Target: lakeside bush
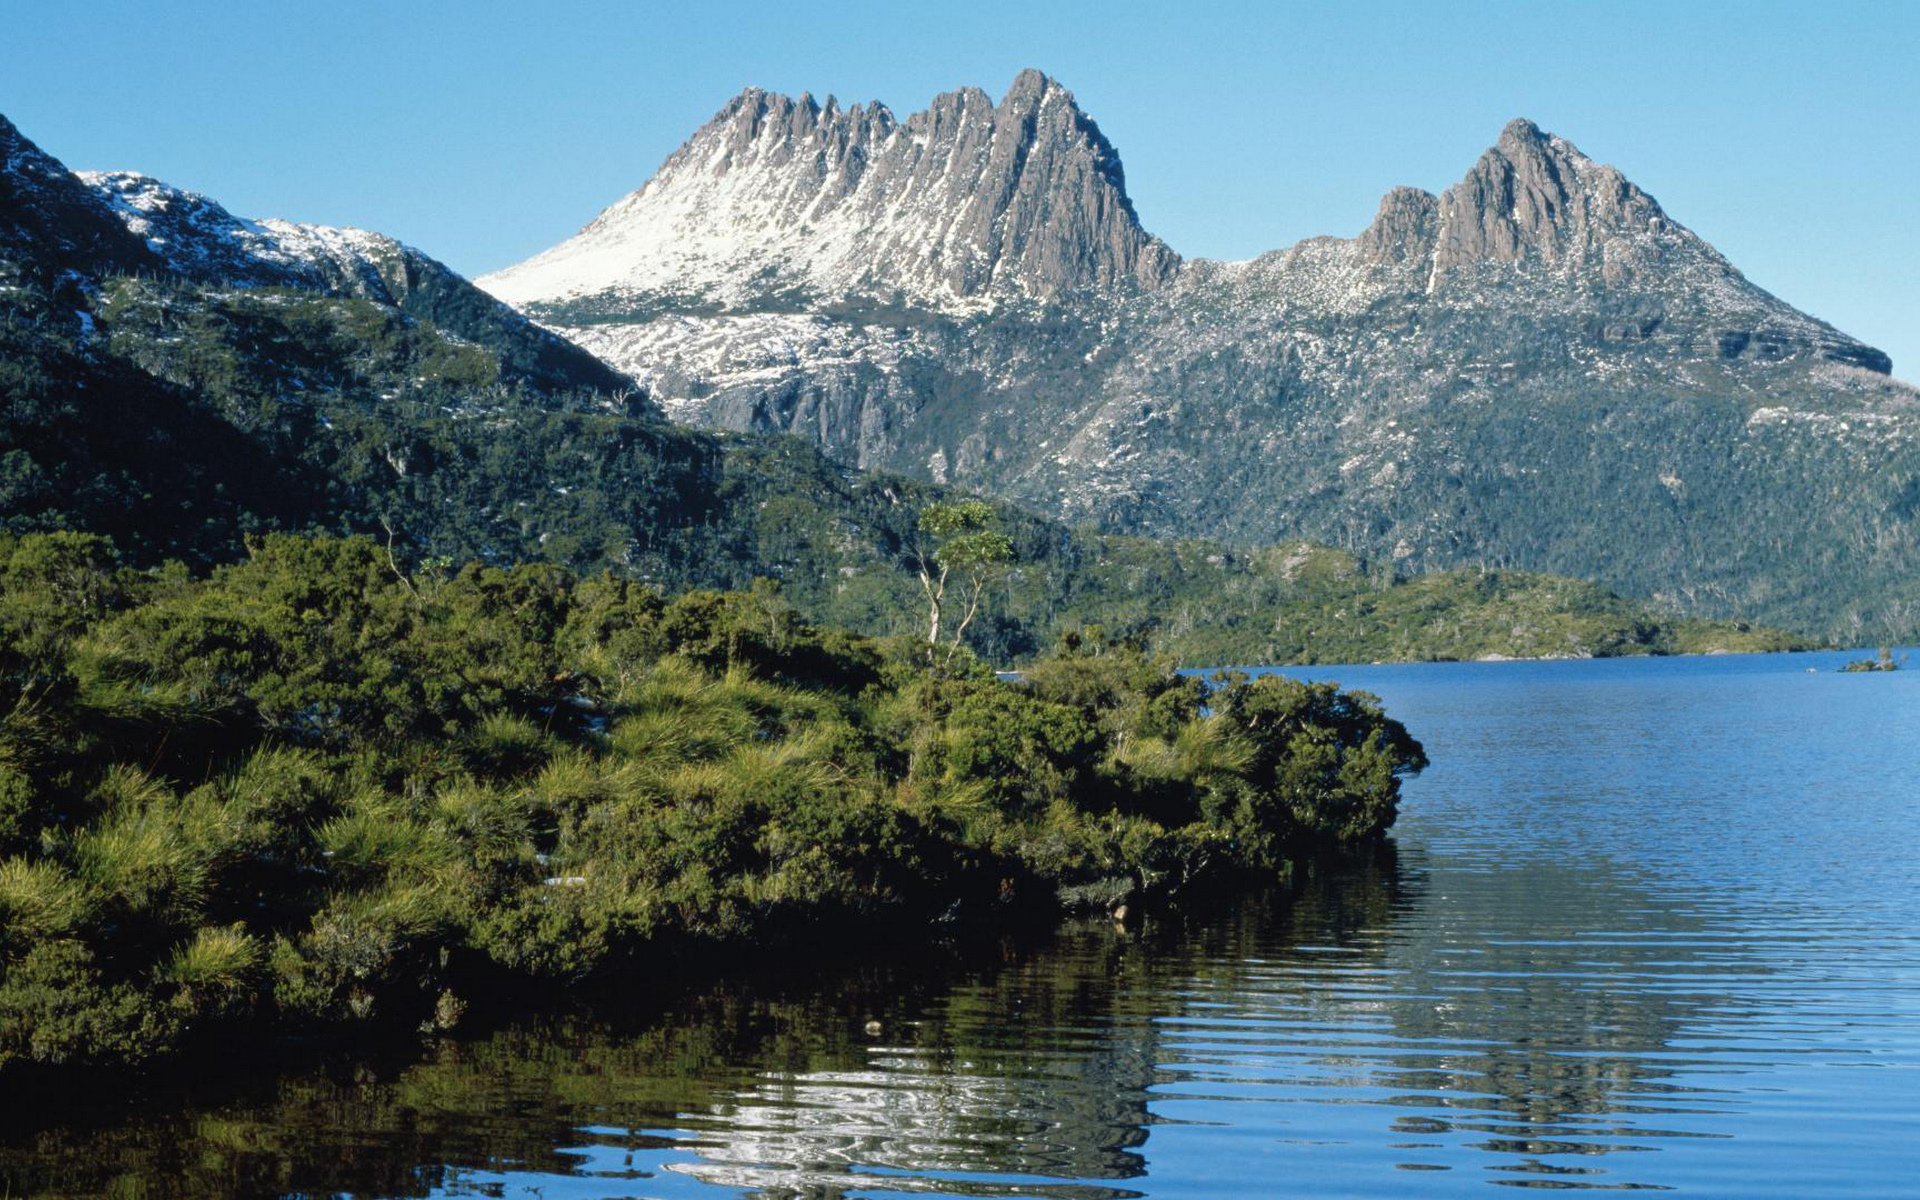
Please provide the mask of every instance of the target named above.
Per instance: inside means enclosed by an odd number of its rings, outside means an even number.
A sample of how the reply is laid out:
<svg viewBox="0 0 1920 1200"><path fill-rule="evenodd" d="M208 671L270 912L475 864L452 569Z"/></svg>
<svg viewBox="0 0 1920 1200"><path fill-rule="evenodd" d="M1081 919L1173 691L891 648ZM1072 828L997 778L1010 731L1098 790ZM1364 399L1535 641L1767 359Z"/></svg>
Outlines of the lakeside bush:
<svg viewBox="0 0 1920 1200"><path fill-rule="evenodd" d="M250 542L248 560L196 579L182 569L125 570L104 538L55 532L0 539L0 1073L39 1064L132 1064L233 1027L447 1026L486 980L582 980L865 929L1163 897L1245 870L1272 871L1317 845L1374 839L1393 821L1401 778L1426 765L1419 745L1369 697L1276 678L1222 677L1212 689L1135 648L1075 634L1012 683L965 654L930 665L921 640L870 640L805 623L771 587L667 596L611 574L584 579L547 563L403 574L384 548L364 539L270 535Z"/></svg>

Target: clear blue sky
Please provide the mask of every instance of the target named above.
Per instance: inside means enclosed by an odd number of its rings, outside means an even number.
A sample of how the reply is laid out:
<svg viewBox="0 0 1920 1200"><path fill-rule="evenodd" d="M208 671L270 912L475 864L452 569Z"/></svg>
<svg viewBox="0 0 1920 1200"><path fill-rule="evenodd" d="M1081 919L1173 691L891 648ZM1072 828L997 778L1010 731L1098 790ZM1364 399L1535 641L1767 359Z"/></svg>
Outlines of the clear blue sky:
<svg viewBox="0 0 1920 1200"><path fill-rule="evenodd" d="M666 155L744 85L885 102L903 117L938 92L971 83L999 96L1020 68L1035 65L1068 85L1119 148L1145 225L1186 255L1242 258L1317 234L1355 234L1393 184L1441 189L1460 177L1508 119L1523 114L1621 169L1765 288L1893 354L1898 375L1920 379L1920 2L1871 3L1472 3L1062 4L965 0L936 5L844 3L364 3L0 0L0 109L46 149L76 167L136 169L213 196L237 213L363 226L392 234L473 275L518 260L569 235L613 199L642 184Z"/></svg>

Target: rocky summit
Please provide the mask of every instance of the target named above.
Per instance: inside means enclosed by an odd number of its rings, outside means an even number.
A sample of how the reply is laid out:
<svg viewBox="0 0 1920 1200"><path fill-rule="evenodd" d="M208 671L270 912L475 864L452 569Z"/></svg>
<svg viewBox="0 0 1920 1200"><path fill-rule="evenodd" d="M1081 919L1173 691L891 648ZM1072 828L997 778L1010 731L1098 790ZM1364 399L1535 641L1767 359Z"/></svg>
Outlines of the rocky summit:
<svg viewBox="0 0 1920 1200"><path fill-rule="evenodd" d="M696 425L803 434L844 460L1000 493L1069 519L1142 533L1216 536L1248 545L1304 536L1419 568L1464 564L1521 567L1591 577L1700 615L1742 613L1828 635L1881 637L1920 629L1920 392L1891 378L1888 357L1762 290L1622 173L1519 119L1443 194L1395 188L1355 238L1320 237L1240 263L1182 259L1136 221L1117 152L1059 83L1026 71L997 105L976 89L949 93L903 121L879 104L840 107L749 90L730 102L644 184L561 245L478 283L642 382L673 418Z"/></svg>

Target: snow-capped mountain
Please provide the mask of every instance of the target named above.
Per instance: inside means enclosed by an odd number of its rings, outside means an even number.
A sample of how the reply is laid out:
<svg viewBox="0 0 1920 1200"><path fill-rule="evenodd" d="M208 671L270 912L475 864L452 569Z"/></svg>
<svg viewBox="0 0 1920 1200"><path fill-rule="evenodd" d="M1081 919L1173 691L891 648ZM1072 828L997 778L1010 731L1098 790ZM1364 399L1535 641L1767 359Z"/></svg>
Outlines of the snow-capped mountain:
<svg viewBox="0 0 1920 1200"><path fill-rule="evenodd" d="M881 103L847 108L748 89L733 100L666 162L644 188L618 201L571 240L480 282L511 303L625 297L638 304L662 296L690 303L750 303L777 293L820 300L862 295L944 305L986 297L1051 297L1088 286L1156 288L1174 278L1180 261L1163 243L1142 231L1127 197L1118 155L1065 89L1036 71L1022 72L998 106L978 88L950 92L901 122Z"/></svg>
<svg viewBox="0 0 1920 1200"><path fill-rule="evenodd" d="M1061 516L1146 532L1213 535L1254 543L1309 536L1419 566L1480 562L1588 575L1701 612L1744 610L1805 625L1834 615L1836 590L1814 583L1816 546L1837 545L1855 608L1920 603L1898 562L1920 546L1909 482L1920 472L1920 397L1888 376L1888 357L1760 289L1622 173L1526 121L1511 122L1457 183L1440 194L1395 188L1355 238L1315 238L1240 264L1181 259L1136 222L1116 153L1059 84L1027 71L997 106L975 89L951 93L900 122L878 104L839 110L750 90L729 103L645 184L556 248L476 282L640 380L675 419L707 426L802 433L854 465L895 469L1006 494Z"/></svg>
<svg viewBox="0 0 1920 1200"><path fill-rule="evenodd" d="M371 293L385 289L377 262L417 253L388 237L362 230L337 228L270 219L257 221L237 218L212 199L134 172L120 171L78 171L73 173L102 197L128 230L138 236L169 272L193 279L216 280L238 286L281 286Z"/></svg>

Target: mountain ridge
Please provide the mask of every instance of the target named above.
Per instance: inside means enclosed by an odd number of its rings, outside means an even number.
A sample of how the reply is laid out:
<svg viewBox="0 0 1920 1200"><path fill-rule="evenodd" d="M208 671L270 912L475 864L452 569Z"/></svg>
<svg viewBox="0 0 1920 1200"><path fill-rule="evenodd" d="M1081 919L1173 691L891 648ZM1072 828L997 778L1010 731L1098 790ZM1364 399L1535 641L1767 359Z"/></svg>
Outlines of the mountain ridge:
<svg viewBox="0 0 1920 1200"><path fill-rule="evenodd" d="M427 254L388 236L361 229L235 216L213 199L132 171L83 171L73 173L146 249L152 261L149 269L207 285L296 289L386 303L414 317L430 320L449 333L500 348L510 369L544 387L578 387L637 394L633 381L557 334L542 329Z"/></svg>
<svg viewBox="0 0 1920 1200"><path fill-rule="evenodd" d="M1147 292L1169 285L1190 262L1232 271L1319 243L1353 243L1373 265L1390 266L1426 258L1425 292L1434 294L1450 276L1494 263L1545 263L1569 272L1594 266L1608 286L1625 286L1682 256L1704 284L1721 284L1723 306L1773 309L1767 315L1803 333L1827 356L1883 374L1892 371L1889 356L1791 308L1751 282L1706 241L1669 217L1655 199L1611 165L1595 163L1567 141L1522 117L1512 119L1460 180L1438 194L1402 185L1384 194L1374 220L1351 238L1322 234L1239 261L1184 257L1142 226L1126 192L1120 154L1059 82L1031 67L1019 74L998 106L975 86L943 93L902 123L879 101L842 110L832 96L824 108L807 92L796 99L755 87L745 88L665 160L655 175L549 251L474 280L478 286L536 314L559 298L587 302L598 285L644 312L654 291L690 307L753 307L770 294L785 294L789 307L859 300L912 304L961 312L978 311L982 299L1046 302L1078 290L1131 282ZM1036 285L996 288L1000 260L985 247L984 267L962 267L941 286L915 288L837 259L831 269L784 278L780 241L813 237L803 220L848 199L866 181L869 149L906 135L931 137L988 118L1020 133L1000 139L1006 158L1022 164L1027 144L1060 145L1083 133L1093 175L1107 186L1088 196L1068 224L1106 230L1118 212L1123 242L1138 237L1146 259L1130 243L1110 257L1097 252L1080 270L1047 270ZM764 169L769 156L778 168L799 164L820 186L811 198L790 179L779 193L751 197L761 205L799 204L788 214L755 210L780 235L745 248L758 257L708 270L695 252L676 245L662 263L641 263L633 256L661 245L630 245L627 227L660 220L647 212L691 170L715 176ZM705 193L667 219L677 237L694 225L724 227L737 214L735 196L717 204ZM1064 117L1042 138L1029 119L1056 100ZM898 204L923 199L883 178L877 198ZM875 256L899 247L899 237L880 246L834 247ZM990 212L1008 203L1004 186L983 201ZM564 266L585 267L586 278L566 279ZM1006 184L1005 171L985 174L985 182ZM596 317L618 313L620 301L610 301ZM979 150L961 143L952 153Z"/></svg>

